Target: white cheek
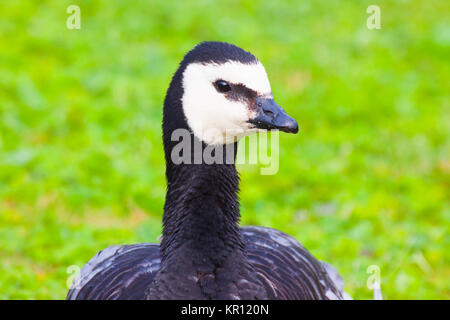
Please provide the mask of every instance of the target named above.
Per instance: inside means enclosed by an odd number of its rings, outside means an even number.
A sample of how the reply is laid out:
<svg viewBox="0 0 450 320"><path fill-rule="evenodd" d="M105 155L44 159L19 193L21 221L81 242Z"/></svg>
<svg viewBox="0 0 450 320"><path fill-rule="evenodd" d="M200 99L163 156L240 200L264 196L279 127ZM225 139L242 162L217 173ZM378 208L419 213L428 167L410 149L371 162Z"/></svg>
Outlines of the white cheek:
<svg viewBox="0 0 450 320"><path fill-rule="evenodd" d="M225 136L233 134L238 135L243 133L249 126L247 122L249 118L249 112L247 106L243 103L231 101L227 99L222 95L218 95L217 92L209 92L209 90L202 90L203 95L197 95L193 93L196 91L191 91L183 97L184 112L187 119L188 124L198 138L210 144L221 144L226 142ZM215 90L211 85L212 89Z"/></svg>
<svg viewBox="0 0 450 320"><path fill-rule="evenodd" d="M202 65L199 66L194 64L188 66L184 74L183 81L184 94L182 100L184 113L189 126L197 137L209 144L219 144L230 143L256 131L250 128L248 121L252 115L245 101L235 101L227 99L224 94L217 92L212 83L219 78L216 74L223 75L223 70L207 69ZM267 85L264 85L264 89L267 89Z"/></svg>

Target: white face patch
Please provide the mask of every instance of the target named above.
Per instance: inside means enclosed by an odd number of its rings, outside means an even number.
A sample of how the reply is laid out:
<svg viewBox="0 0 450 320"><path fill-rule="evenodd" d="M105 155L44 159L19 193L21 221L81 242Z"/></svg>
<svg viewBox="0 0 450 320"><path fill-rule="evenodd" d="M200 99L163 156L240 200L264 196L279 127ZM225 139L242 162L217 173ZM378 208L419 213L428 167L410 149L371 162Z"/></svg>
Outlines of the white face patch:
<svg viewBox="0 0 450 320"><path fill-rule="evenodd" d="M182 98L183 108L188 124L197 138L214 145L230 143L252 133L256 132L247 121L254 115L245 101L228 99L224 94L217 91L213 84L216 80L223 80L235 84L241 84L254 91L260 96L272 97L270 84L265 69L261 63L247 64L231 61L223 64L205 64L197 63L189 64L183 74L183 82L184 94Z"/></svg>

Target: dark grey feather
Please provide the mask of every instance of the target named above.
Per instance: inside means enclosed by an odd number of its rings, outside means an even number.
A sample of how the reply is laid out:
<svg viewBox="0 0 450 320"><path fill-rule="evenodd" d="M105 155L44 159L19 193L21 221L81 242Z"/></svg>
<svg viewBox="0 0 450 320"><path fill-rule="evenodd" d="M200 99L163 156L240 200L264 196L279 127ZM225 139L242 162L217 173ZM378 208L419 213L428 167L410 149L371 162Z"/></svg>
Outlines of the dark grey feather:
<svg viewBox="0 0 450 320"><path fill-rule="evenodd" d="M150 285L154 277L160 266L159 245L150 243L137 244L120 246L111 246L97 253L82 269L77 277L75 278L71 288L68 293L67 299L88 300L143 299L146 288Z"/></svg>
<svg viewBox="0 0 450 320"><path fill-rule="evenodd" d="M350 298L343 290L343 281L334 268L329 265L314 258L300 243L290 236L277 230L269 228L250 226L241 229L246 248L248 260L256 272L257 276L266 289L269 299L339 299ZM111 246L101 251L84 266L68 294L66 299L144 299L146 289L150 287L156 273L160 266L159 244L143 243L134 245L116 246Z"/></svg>

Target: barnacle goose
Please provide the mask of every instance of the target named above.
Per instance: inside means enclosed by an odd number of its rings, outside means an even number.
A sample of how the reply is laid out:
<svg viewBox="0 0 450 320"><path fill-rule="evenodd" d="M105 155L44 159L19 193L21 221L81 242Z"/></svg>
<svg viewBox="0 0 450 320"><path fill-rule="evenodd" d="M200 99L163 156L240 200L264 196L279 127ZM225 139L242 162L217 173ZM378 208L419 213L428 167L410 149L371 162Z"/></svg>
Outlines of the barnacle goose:
<svg viewBox="0 0 450 320"><path fill-rule="evenodd" d="M343 299L347 297L343 289L343 281L334 268L316 259L295 239L277 230L264 227L238 227L240 215L238 195L239 179L234 162L238 139L260 130L277 130L293 133L298 131L297 122L275 103L264 66L252 54L231 44L219 42L203 42L186 54L173 77L164 102L163 121L163 139L166 162L167 191L163 219L163 228L161 244L147 243L109 247L101 251L84 266L68 292L67 299ZM177 129L185 129L192 141L192 147L179 152L184 161L174 161L173 156L179 140L173 139ZM201 152L212 146L216 147L212 153L222 161L195 163L195 143L199 143Z"/></svg>

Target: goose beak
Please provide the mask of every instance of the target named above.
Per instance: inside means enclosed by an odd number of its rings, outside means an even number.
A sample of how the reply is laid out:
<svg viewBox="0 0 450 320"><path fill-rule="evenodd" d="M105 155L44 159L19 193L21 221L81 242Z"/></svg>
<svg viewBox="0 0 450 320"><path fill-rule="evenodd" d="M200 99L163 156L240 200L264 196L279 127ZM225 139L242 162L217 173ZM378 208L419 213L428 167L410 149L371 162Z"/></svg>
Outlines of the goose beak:
<svg viewBox="0 0 450 320"><path fill-rule="evenodd" d="M256 116L248 121L249 123L253 124L256 128L268 130L278 130L289 133L294 133L294 134L298 132L298 125L295 119L286 114L286 113L273 99L267 98L256 98L256 102L257 112Z"/></svg>

